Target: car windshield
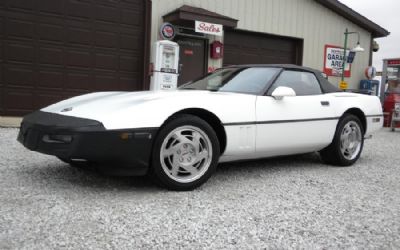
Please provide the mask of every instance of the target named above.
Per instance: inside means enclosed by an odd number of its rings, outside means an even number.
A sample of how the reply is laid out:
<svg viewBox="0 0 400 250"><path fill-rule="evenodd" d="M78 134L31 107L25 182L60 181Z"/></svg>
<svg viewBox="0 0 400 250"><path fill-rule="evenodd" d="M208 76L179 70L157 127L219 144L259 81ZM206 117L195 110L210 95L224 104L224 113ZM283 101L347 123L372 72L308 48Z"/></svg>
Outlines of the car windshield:
<svg viewBox="0 0 400 250"><path fill-rule="evenodd" d="M204 90L226 92L234 92L250 94L259 94L263 90L264 90L267 84L280 69L278 68L256 67L251 68L227 68L218 70L212 74L208 75L201 79L184 85L179 88L181 89L185 89Z"/></svg>

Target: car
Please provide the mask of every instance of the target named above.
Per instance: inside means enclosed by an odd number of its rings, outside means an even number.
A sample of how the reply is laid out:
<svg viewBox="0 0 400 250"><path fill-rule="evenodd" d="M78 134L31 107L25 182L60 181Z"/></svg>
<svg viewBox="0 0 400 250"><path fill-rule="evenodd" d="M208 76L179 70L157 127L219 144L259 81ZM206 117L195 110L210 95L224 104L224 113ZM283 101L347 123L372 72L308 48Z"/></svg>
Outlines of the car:
<svg viewBox="0 0 400 250"><path fill-rule="evenodd" d="M363 148L364 140L383 126L383 113L378 97L342 91L330 83L319 70L293 65L239 65L221 68L199 79L180 86L177 90L126 92L97 92L74 97L49 106L25 116L21 124L18 140L28 149L55 156L72 165L85 162L107 174L120 175L149 175L160 185L173 190L191 190L205 183L216 169L218 163L315 152L319 152L323 163L340 166L350 166L358 160Z"/></svg>

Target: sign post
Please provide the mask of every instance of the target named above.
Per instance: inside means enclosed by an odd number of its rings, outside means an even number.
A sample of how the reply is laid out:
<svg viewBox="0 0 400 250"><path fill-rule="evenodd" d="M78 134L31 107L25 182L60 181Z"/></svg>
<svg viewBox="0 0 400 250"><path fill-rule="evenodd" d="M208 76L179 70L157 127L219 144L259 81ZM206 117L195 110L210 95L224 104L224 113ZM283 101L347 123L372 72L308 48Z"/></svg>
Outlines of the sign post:
<svg viewBox="0 0 400 250"><path fill-rule="evenodd" d="M345 36L344 45L343 50L344 48L343 57L343 68L341 78L341 83L345 82L344 81L345 74L344 74L346 62L346 52L347 44L348 34L348 30L346 27Z"/></svg>

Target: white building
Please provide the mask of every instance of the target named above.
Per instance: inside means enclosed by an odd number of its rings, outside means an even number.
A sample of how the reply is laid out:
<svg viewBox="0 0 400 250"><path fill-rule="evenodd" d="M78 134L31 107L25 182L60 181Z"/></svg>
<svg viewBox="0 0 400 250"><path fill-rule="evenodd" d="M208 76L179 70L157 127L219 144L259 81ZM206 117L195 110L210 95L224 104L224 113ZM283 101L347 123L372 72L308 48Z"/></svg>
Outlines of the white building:
<svg viewBox="0 0 400 250"><path fill-rule="evenodd" d="M353 10L335 0L222 0L214 1L192 0L174 0L170 1L160 0L152 0L152 26L151 41L153 42L159 39L158 29L163 22L170 22L180 28L179 34L175 39L182 47L180 58L183 65L181 79L187 80L194 76L206 73L210 69L232 64L275 63L293 63L318 69L323 71L326 56L325 49L328 44L339 47L344 47L344 33L347 27L351 32L357 32L360 36L359 42L366 52L358 53L351 67L351 76L344 79L349 82L349 89L358 89L360 80L365 78L363 70L372 63L371 43L374 38L388 36L389 32ZM195 20L224 25L224 36L207 35L193 32ZM209 44L215 39L223 41L225 52L222 59L211 59L209 55ZM358 39L357 33L348 36L348 49L356 46ZM340 77L329 76L329 80L335 84L339 83ZM341 65L341 59L335 61ZM193 53L183 53L186 51L193 51Z"/></svg>
<svg viewBox="0 0 400 250"><path fill-rule="evenodd" d="M291 63L323 70L327 44L343 48L345 30L356 32L360 35L360 43L366 52L358 53L351 68L351 77L347 78L350 89L357 89L365 68L372 63L371 44L374 38L388 36L389 32L336 0L159 0L79 1L67 0L45 1L18 0L20 1L0 1L0 11L3 15L0 19L0 123L3 124L6 117L20 117L32 111L66 98L84 93L96 91L125 90L132 91L149 89L150 73L151 44L160 39L159 31L162 23L169 22L175 26L178 32L174 39L181 46L180 55L181 73L179 77L179 83L199 77L219 67L232 64L275 63ZM223 26L223 36L210 35L195 32L195 20ZM217 40L225 46L222 58L212 59L210 55L210 44ZM358 36L352 33L349 37L348 48L356 46ZM331 83L338 84L340 78L329 76Z"/></svg>

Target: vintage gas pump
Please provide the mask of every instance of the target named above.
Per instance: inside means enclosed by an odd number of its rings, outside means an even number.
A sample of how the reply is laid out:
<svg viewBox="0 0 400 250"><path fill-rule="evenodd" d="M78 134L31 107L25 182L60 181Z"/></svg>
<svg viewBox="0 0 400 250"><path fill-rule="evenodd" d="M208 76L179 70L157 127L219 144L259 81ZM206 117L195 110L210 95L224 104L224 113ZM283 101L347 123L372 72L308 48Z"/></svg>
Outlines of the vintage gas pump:
<svg viewBox="0 0 400 250"><path fill-rule="evenodd" d="M177 88L178 71L179 55L179 45L174 42L166 40L162 40L154 43L153 46L153 53L152 60L153 68L150 86L150 90L172 90Z"/></svg>
<svg viewBox="0 0 400 250"><path fill-rule="evenodd" d="M393 131L395 127L400 128L400 58L396 58L394 59L384 59L382 75L382 85L386 85L386 89L384 97L384 102L383 108L385 117L384 118L384 126L391 127Z"/></svg>

